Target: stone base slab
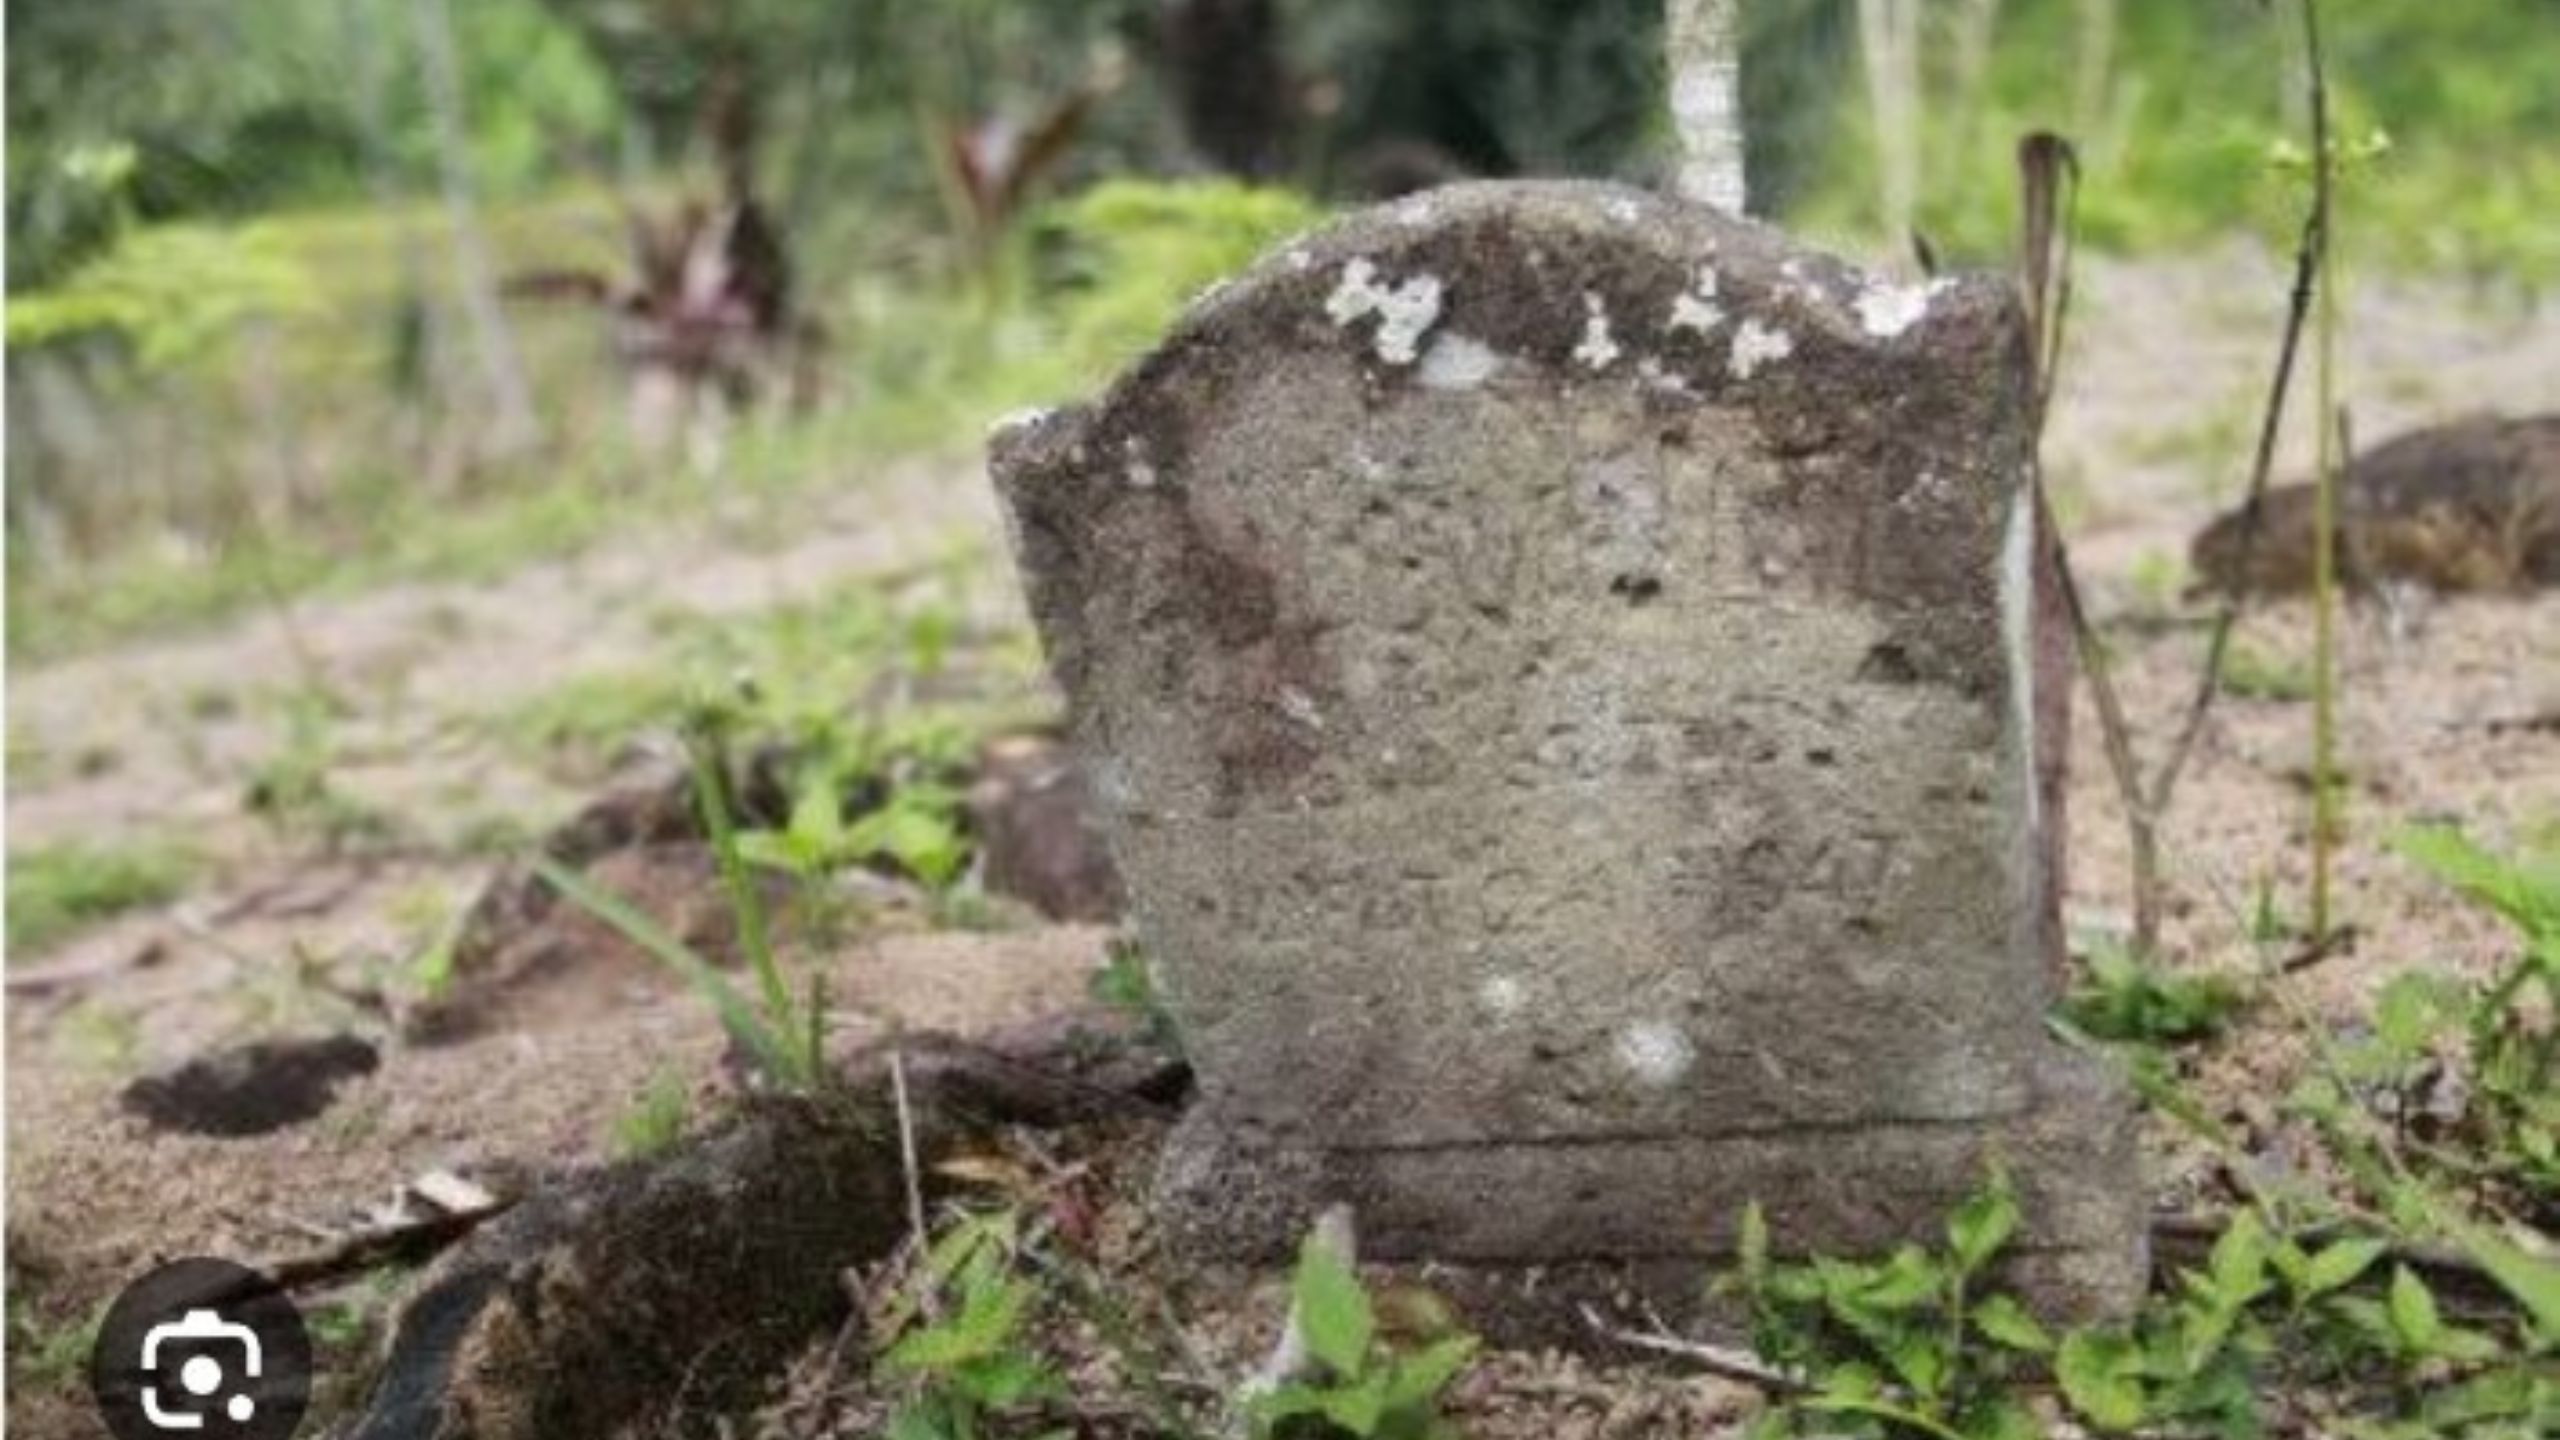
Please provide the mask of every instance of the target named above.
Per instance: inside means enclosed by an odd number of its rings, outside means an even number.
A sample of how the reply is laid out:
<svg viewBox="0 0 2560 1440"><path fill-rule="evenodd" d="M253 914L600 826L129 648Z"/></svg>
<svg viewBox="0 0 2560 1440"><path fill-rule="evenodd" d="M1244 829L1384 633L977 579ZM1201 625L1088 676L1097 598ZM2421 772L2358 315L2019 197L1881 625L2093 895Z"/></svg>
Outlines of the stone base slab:
<svg viewBox="0 0 2560 1440"><path fill-rule="evenodd" d="M1693 1317L1708 1274L1731 1259L1741 1213L1758 1200L1780 1253L1880 1254L1908 1240L1942 1247L1944 1219L1998 1159L2019 1189L2024 1218L2006 1279L2040 1310L2062 1320L2125 1314L2148 1284L2147 1203L2137 1175L2131 1110L2095 1063L2057 1051L2045 1064L2035 1105L2023 1115L1979 1122L1786 1130L1718 1137L1673 1137L1371 1149L1310 1146L1222 1120L1214 1103L1193 1110L1168 1139L1157 1175L1157 1212L1176 1248L1194 1259L1282 1263L1325 1205L1353 1206L1362 1259L1472 1271L1466 1290L1525 1295L1546 1285L1585 1300L1623 1291ZM1524 1328L1471 1316L1496 1334Z"/></svg>

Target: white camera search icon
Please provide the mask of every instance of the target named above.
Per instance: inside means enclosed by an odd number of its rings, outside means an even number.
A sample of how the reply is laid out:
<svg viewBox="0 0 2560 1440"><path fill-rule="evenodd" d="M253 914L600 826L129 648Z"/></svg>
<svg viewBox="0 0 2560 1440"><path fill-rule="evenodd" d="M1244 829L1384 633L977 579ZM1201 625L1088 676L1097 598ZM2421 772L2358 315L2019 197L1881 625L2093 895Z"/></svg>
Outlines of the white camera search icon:
<svg viewBox="0 0 2560 1440"><path fill-rule="evenodd" d="M216 1341L239 1345L243 1359L242 1373L251 1380L261 1376L262 1352L258 1335L246 1325L228 1321L212 1309L188 1309L179 1320L150 1327L143 1338L140 1361L143 1371L157 1372L162 1342ZM225 1385L225 1365L212 1355L198 1352L178 1366L177 1383L188 1395L207 1397ZM205 1426L205 1415L191 1410L167 1410L161 1406L159 1386L144 1386L140 1393L142 1410L149 1424L164 1430L197 1430ZM233 1394L224 1405L224 1413L235 1423L246 1423L255 1412L255 1401L247 1394Z"/></svg>

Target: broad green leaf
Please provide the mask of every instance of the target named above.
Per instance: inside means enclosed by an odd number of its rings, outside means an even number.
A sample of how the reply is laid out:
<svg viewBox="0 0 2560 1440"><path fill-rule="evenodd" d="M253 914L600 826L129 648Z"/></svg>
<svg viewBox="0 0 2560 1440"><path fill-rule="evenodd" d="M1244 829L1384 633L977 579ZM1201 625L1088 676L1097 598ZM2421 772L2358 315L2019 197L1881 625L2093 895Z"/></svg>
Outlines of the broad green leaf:
<svg viewBox="0 0 2560 1440"><path fill-rule="evenodd" d="M1267 1427L1281 1420L1295 1416L1323 1414L1326 1401L1326 1388L1302 1382L1290 1382L1253 1398L1250 1403L1251 1412Z"/></svg>
<svg viewBox="0 0 2560 1440"><path fill-rule="evenodd" d="M2504 1289L2524 1306L2545 1341L2560 1345L2560 1264L2532 1255L2482 1227L2458 1221L2450 1227L2459 1245Z"/></svg>
<svg viewBox="0 0 2560 1440"><path fill-rule="evenodd" d="M2445 1324L2438 1331L2431 1351L2436 1357L2465 1365L2481 1364L2495 1359L2505 1353L2505 1349L2496 1339L2482 1332Z"/></svg>
<svg viewBox="0 0 2560 1440"><path fill-rule="evenodd" d="M1884 1386L1883 1378L1873 1367L1861 1361L1852 1360L1837 1364L1824 1372L1819 1388L1825 1393L1849 1399L1871 1398L1882 1394Z"/></svg>
<svg viewBox="0 0 2560 1440"><path fill-rule="evenodd" d="M2242 1209L2235 1213L2228 1228L2216 1242L2209 1259L2210 1289L2221 1304L2236 1309L2259 1297L2267 1287L2269 1241L2263 1225L2254 1210Z"/></svg>
<svg viewBox="0 0 2560 1440"><path fill-rule="evenodd" d="M1059 1389L1058 1379L1039 1360L1015 1348L966 1365L960 1375L966 1390L983 1405L997 1410L1010 1407L1038 1395L1055 1394Z"/></svg>
<svg viewBox="0 0 2560 1440"><path fill-rule="evenodd" d="M2055 1347L2051 1337L2028 1311L2012 1295L1998 1294L1986 1298L1975 1307L1972 1317L1976 1329L1988 1339L2007 1348L2029 1353L2049 1353Z"/></svg>
<svg viewBox="0 0 2560 1440"><path fill-rule="evenodd" d="M1948 1237L1960 1271L1970 1274L1978 1270L2004 1246L2015 1231L2019 1217L2017 1201L2004 1172L1995 1170L1985 1184L1966 1199L1952 1214L1947 1225Z"/></svg>
<svg viewBox="0 0 2560 1440"><path fill-rule="evenodd" d="M967 1363L991 1357L1010 1344L1034 1294L1029 1281L1001 1281L970 1290L959 1314L945 1321L907 1334L884 1355L880 1363L893 1370L934 1372L950 1370Z"/></svg>
<svg viewBox="0 0 2560 1440"><path fill-rule="evenodd" d="M2302 1298L2310 1298L2337 1290L2353 1282L2388 1250L2387 1242L2371 1237L2349 1237L2332 1243L2312 1257L2302 1283Z"/></svg>
<svg viewBox="0 0 2560 1440"><path fill-rule="evenodd" d="M1946 1278L1938 1262L1917 1246L1903 1246L1856 1293L1855 1300L1864 1307L1888 1311L1899 1311L1917 1308L1941 1297Z"/></svg>
<svg viewBox="0 0 2560 1440"><path fill-rule="evenodd" d="M2129 1338L2117 1332L2082 1330L2067 1335L2056 1354L2054 1373L2067 1401L2089 1422L2103 1430L2124 1431L2143 1423L2147 1406L2141 1381L2139 1352Z"/></svg>
<svg viewBox="0 0 2560 1440"><path fill-rule="evenodd" d="M2445 1431L2490 1420L2528 1417L2540 1406L2560 1399L2560 1380L2538 1379L2524 1365L2501 1368L2426 1396L2421 1410L2427 1424ZM2541 1393L2544 1387L2551 1387L2548 1399Z"/></svg>
<svg viewBox="0 0 2560 1440"><path fill-rule="evenodd" d="M1375 1325L1369 1298L1340 1256L1311 1233L1302 1245L1292 1290L1301 1330L1311 1352L1337 1376L1352 1377L1362 1374Z"/></svg>
<svg viewBox="0 0 2560 1440"><path fill-rule="evenodd" d="M1949 1378L1950 1362L1941 1333L1934 1327L1916 1326L1883 1338L1877 1346L1901 1381L1920 1399L1933 1402L1941 1395Z"/></svg>
<svg viewBox="0 0 2560 1440"><path fill-rule="evenodd" d="M2386 1306L2380 1301L2356 1294L2333 1295L2326 1303L2326 1308L2333 1314L2342 1316L2380 1348L2388 1351L2398 1343L2399 1336Z"/></svg>
<svg viewBox="0 0 2560 1440"><path fill-rule="evenodd" d="M1411 1355L1403 1357L1393 1364L1384 1394L1384 1407L1389 1414L1431 1402L1473 1359L1480 1345L1474 1336L1462 1335L1444 1338Z"/></svg>
<svg viewBox="0 0 2560 1440"><path fill-rule="evenodd" d="M2177 1333L2178 1342L2177 1361L2180 1374L2191 1376L2205 1371L2215 1356L2222 1352L2246 1306L2246 1301L2227 1303L2214 1295L2182 1307Z"/></svg>
<svg viewBox="0 0 2560 1440"><path fill-rule="evenodd" d="M2443 883L2501 914L2530 939L2560 934L2560 855L2537 854L2511 859L2487 850L2452 826L2430 825L2407 828L2393 837L2393 847Z"/></svg>
<svg viewBox="0 0 2560 1440"><path fill-rule="evenodd" d="M842 803L835 776L831 772L821 771L802 786L794 801L788 821L788 833L807 857L820 863L831 861L843 848L845 837Z"/></svg>
<svg viewBox="0 0 2560 1440"><path fill-rule="evenodd" d="M904 1332L919 1307L919 1296L938 1293L984 1250L992 1248L1008 1258L1016 1246L1016 1218L1011 1211L999 1210L967 1215L934 1239L912 1281L897 1293L882 1313L878 1327L882 1335L893 1336Z"/></svg>
<svg viewBox="0 0 2560 1440"><path fill-rule="evenodd" d="M1325 1388L1318 1391L1321 1414L1354 1436L1372 1436L1377 1434L1386 1409L1386 1389L1389 1377L1382 1368L1363 1376L1358 1383Z"/></svg>
<svg viewBox="0 0 2560 1440"><path fill-rule="evenodd" d="M2395 1266L2388 1295L2389 1314L2395 1334L2409 1350L2421 1354L2432 1353L2440 1337L2442 1326L2439 1310L2432 1294L2421 1280L2405 1266Z"/></svg>

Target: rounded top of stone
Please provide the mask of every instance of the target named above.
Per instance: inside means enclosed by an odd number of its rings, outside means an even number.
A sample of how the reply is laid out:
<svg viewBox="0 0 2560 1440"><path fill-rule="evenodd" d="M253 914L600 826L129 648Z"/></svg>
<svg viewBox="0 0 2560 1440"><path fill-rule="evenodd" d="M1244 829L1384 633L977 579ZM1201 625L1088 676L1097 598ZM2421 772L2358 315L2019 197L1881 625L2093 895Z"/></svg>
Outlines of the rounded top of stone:
<svg viewBox="0 0 2560 1440"><path fill-rule="evenodd" d="M1097 438L1146 452L1148 465L1179 464L1180 437L1147 418L1183 394L1202 399L1221 376L1295 355L1339 356L1380 388L1468 389L1541 373L1568 383L1634 383L1668 401L1714 402L1780 412L1778 429L1816 447L1824 427L1802 402L1813 391L1843 403L1912 385L1932 372L1978 374L1984 365L2013 364L2024 331L2013 287L1995 275L1899 282L1800 244L1769 226L1665 195L1608 182L1539 180L1463 182L1354 212L1282 244L1239 277L1198 298L1156 347L1091 407L1063 409L1005 429L993 441L999 478L1038 469Z"/></svg>

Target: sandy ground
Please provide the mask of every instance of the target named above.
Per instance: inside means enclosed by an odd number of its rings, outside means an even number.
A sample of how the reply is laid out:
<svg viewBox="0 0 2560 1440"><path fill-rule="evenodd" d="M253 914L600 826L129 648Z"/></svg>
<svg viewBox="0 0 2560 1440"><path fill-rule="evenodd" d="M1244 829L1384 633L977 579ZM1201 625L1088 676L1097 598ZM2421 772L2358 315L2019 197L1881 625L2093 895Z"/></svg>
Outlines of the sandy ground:
<svg viewBox="0 0 2560 1440"><path fill-rule="evenodd" d="M316 1122L251 1141L153 1137L113 1108L117 1085L218 1042L365 1023L346 995L382 978L416 942L416 914L455 904L488 870L452 838L497 820L535 832L563 818L579 798L537 766L489 742L474 720L571 678L647 662L656 612L746 613L965 544L979 548L991 610L1018 614L992 503L981 478L957 463L849 477L778 545L716 514L482 585L407 585L46 665L10 675L10 845L163 835L220 858L194 894L13 962L6 1032L10 1304L44 1328L74 1323L151 1256L201 1250L266 1257L308 1242L308 1223L369 1204L426 1167L537 1170L604 1154L613 1120L662 1069L713 1087L718 1045L706 1015L645 978L600 998L584 1023L389 1055ZM2345 625L2344 751L2354 782L2340 903L2361 936L2354 950L2279 983L2308 1012L2341 1023L2386 976L2414 964L2477 972L2500 953L2494 931L2436 891L2380 842L2402 822L2456 816L2498 845L2560 821L2560 593L2529 599L2453 599L2399 617L2361 609ZM2240 250L2171 262L2092 264L2084 274L2072 365L2056 414L2050 469L2078 563L2103 616L2149 616L2173 596L2188 533L2239 491L2284 292L2272 260ZM2208 725L2170 819L2171 952L2181 963L2253 970L2266 961L2244 938L2259 885L2299 903L2309 717L2303 704L2232 700ZM2560 409L2560 311L2457 290L2366 282L2355 299L2349 383L2360 436L2474 412ZM1093 940L865 937L840 954L842 994L915 1023L983 1024L1079 986ZM285 737L273 697L300 686L315 659L345 702L336 785L402 820L408 842L359 858L321 856L243 813L245 778ZM2075 730L2071 906L2084 929L2121 929L2127 905L2121 817L2084 703ZM1673 1397L1634 1430L1605 1420L1625 1407L1579 1371L1523 1381L1556 1394L1517 1434L1712 1433L1732 1411L1724 1395ZM2176 623L2117 627L2124 691L2153 757L2193 682L2200 633ZM2267 1012L2205 1062L2235 1092L2274 1084L2289 1048ZM11 1390L11 1427L28 1436L95 1433L82 1403L22 1385ZM2283 603L2246 622L2245 642L2279 661L2307 655L2307 610ZM2163 1194L2179 1190L2186 1159L2164 1152ZM2284 473L2298 473L2308 431L2296 425Z"/></svg>

